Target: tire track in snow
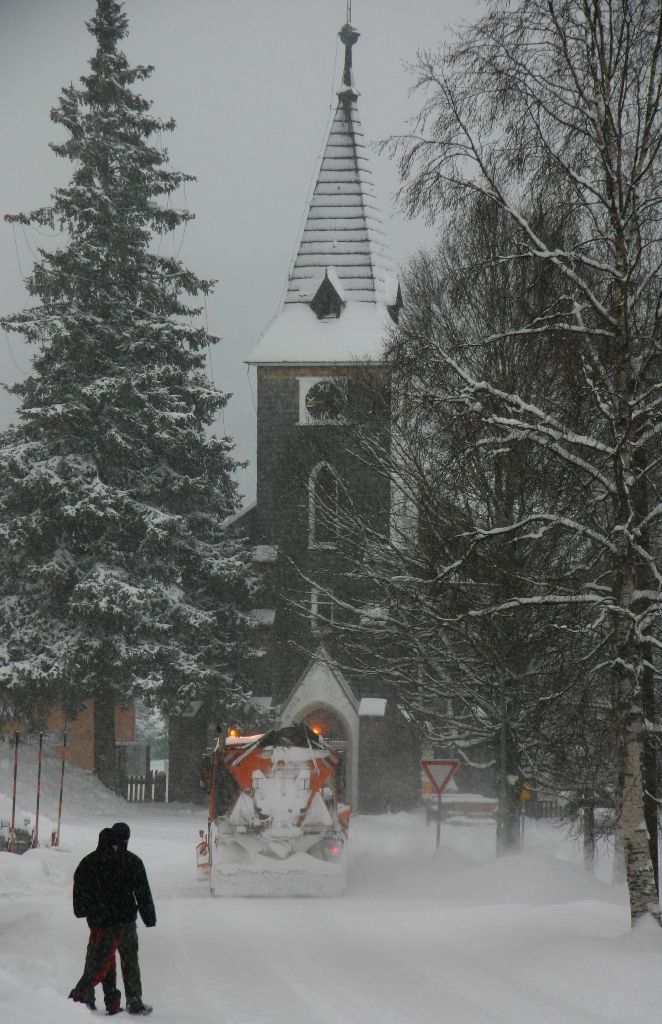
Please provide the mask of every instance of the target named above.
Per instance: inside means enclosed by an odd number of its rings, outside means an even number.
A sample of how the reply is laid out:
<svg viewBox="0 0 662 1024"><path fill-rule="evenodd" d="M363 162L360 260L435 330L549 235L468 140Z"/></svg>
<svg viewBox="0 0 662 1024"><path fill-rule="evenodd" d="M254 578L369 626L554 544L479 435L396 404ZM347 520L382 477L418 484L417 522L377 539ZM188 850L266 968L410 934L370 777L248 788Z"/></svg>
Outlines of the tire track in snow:
<svg viewBox="0 0 662 1024"><path fill-rule="evenodd" d="M249 971L255 952L228 920L223 910L223 901L210 897L207 886L194 881L193 886L188 882L183 882L173 889L160 917L162 928L161 942L155 943L152 959L157 956L157 963L152 965L152 972L159 974L166 984L164 1008L158 1007L159 1015L166 1022L196 1024L277 1024L278 1018L269 1008L257 1007L246 1010L246 992L256 989Z"/></svg>

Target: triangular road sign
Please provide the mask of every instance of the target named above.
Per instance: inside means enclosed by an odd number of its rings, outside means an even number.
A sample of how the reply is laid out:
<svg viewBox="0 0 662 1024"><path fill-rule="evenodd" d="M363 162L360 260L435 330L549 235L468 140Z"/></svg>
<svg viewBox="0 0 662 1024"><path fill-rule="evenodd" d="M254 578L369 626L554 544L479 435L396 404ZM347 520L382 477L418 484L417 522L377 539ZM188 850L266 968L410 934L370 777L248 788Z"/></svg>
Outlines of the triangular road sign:
<svg viewBox="0 0 662 1024"><path fill-rule="evenodd" d="M449 759L422 759L420 764L430 780L437 795L441 795L457 770L460 764L459 760Z"/></svg>

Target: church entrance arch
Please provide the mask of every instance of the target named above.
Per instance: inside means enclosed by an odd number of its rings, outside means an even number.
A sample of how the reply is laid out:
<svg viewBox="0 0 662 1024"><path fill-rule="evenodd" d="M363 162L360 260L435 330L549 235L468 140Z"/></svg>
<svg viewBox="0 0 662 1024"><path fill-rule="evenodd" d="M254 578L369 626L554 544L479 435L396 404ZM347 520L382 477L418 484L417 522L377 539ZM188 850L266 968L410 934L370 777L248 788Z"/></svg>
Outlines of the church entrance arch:
<svg viewBox="0 0 662 1024"><path fill-rule="evenodd" d="M314 733L324 739L330 747L339 753L341 758L335 774L338 799L342 801L347 801L351 775L349 762L351 745L348 727L334 710L325 705L320 705L307 710L299 720L306 724Z"/></svg>

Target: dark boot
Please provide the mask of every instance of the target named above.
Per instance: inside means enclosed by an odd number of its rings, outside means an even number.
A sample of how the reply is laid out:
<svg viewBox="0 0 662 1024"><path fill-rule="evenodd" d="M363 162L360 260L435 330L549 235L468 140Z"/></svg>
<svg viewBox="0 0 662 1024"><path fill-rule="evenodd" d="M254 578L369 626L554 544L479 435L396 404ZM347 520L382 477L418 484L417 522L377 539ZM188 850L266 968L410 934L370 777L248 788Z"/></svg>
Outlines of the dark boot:
<svg viewBox="0 0 662 1024"><path fill-rule="evenodd" d="M89 993L76 988L73 988L69 994L68 998L72 999L73 1001L85 1004L92 1010L96 1009L95 999L93 989Z"/></svg>
<svg viewBox="0 0 662 1024"><path fill-rule="evenodd" d="M111 1015L121 1012L121 992L116 987L108 987L104 983L104 1000L107 1013Z"/></svg>
<svg viewBox="0 0 662 1024"><path fill-rule="evenodd" d="M146 1016L152 1013L152 1007L143 1003L142 1000L133 999L128 1001L127 1000L126 1009L129 1014Z"/></svg>

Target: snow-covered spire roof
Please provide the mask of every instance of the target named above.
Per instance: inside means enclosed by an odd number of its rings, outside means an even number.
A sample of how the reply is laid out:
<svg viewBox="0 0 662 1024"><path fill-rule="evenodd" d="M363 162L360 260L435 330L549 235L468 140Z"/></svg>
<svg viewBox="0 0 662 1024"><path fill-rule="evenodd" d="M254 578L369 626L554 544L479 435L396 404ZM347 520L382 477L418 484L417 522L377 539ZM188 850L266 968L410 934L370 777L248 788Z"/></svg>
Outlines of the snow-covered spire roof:
<svg viewBox="0 0 662 1024"><path fill-rule="evenodd" d="M393 268L387 248L370 169L367 150L359 118L357 102L359 94L354 87L352 68L352 48L360 34L347 23L339 34L345 46L345 62L342 85L338 93L338 103L323 155L294 266L290 275L285 302L309 302L310 281L328 267L333 267L346 292L348 300L391 303Z"/></svg>
<svg viewBox="0 0 662 1024"><path fill-rule="evenodd" d="M294 263L288 280L283 309L266 330L249 362L256 363L294 362L317 364L380 358L388 312L393 316L400 304L398 284L385 240L357 106L358 95L352 72L352 49L360 35L348 22L339 33L345 48L344 70L336 111L331 125Z"/></svg>

